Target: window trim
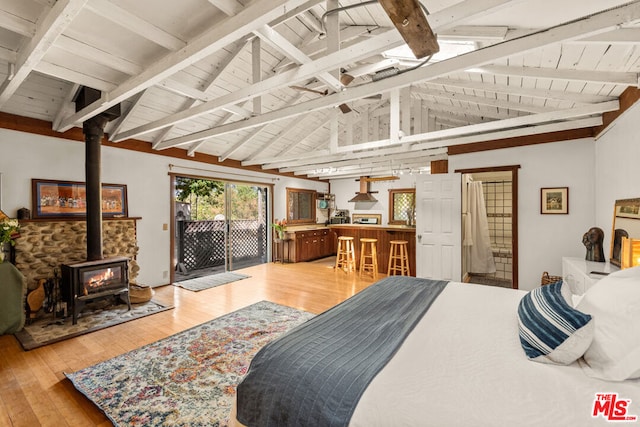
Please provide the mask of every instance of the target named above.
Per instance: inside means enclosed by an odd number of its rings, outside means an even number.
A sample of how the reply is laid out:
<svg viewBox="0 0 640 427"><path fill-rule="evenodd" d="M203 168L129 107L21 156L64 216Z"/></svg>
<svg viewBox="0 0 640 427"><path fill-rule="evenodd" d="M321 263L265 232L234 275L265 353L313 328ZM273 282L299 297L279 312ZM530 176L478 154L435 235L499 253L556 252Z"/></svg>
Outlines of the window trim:
<svg viewBox="0 0 640 427"><path fill-rule="evenodd" d="M388 225L406 225L408 221L404 220L398 220L394 218L394 210L395 212L394 205L395 201L394 196L399 193L409 193L413 195L413 202L415 208L416 192L415 188L401 188L397 189L389 189L389 210Z"/></svg>

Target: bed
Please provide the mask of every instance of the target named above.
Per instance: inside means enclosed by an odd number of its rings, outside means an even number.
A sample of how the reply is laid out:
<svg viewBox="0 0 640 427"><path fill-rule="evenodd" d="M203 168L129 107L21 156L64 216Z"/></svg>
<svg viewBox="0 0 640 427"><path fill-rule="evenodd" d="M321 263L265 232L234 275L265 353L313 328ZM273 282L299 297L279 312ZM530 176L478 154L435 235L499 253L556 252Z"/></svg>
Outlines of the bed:
<svg viewBox="0 0 640 427"><path fill-rule="evenodd" d="M567 286L559 282L530 292L455 282L446 283L413 278L385 278L343 303L312 319L261 350L254 359L247 375L239 385L232 422L250 427L274 425L425 426L570 426L608 425L611 421L640 423L640 268L619 271L603 279L583 296L571 295ZM572 314L581 313L582 323L551 351L534 354L527 337L535 327L530 325L527 308L547 305L542 296ZM378 325L388 323L394 311L402 311L399 322L410 323L406 335L381 363L380 370L365 378L363 388L350 398L343 397L357 380L349 377L354 366L365 365L363 372L356 372L354 377L366 377L371 362L358 362L364 353L385 353L367 347L379 334ZM380 299L380 289L398 293L409 285L415 287L440 287L432 301L410 295L399 302L390 301L388 307L401 307L388 310L381 306L371 309L371 302ZM335 335L336 341L321 355L325 338ZM339 363L331 357L334 352L346 353L347 360ZM346 318L356 319L355 324L340 332ZM343 400L356 399L352 407L342 409ZM324 380L331 375L338 378L337 387ZM414 316L406 314L416 310L422 312Z"/></svg>

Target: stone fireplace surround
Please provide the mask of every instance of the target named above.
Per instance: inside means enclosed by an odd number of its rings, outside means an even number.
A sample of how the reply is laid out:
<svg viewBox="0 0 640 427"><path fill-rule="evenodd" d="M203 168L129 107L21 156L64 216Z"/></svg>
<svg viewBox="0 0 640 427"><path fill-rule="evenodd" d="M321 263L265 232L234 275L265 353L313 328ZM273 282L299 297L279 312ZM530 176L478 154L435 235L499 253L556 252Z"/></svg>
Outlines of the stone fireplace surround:
<svg viewBox="0 0 640 427"><path fill-rule="evenodd" d="M86 224L85 220L57 220L51 219L39 220L20 220L20 237L16 241L15 251L16 266L27 280L28 289L32 290L37 287L39 279L53 277L55 268L60 269L61 265L87 261ZM104 218L102 223L103 249L104 258L120 256L129 258L129 282L135 284L139 269L136 258L138 252L136 222L139 218L130 218Z"/></svg>

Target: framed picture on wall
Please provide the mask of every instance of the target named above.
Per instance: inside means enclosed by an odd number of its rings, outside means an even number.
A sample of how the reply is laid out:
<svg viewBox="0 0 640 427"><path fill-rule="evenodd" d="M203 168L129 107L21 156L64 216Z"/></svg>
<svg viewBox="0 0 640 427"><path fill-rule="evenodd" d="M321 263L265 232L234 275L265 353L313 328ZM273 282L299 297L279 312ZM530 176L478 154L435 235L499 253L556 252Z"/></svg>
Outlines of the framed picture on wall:
<svg viewBox="0 0 640 427"><path fill-rule="evenodd" d="M569 210L569 198L568 200L569 191L568 187L554 187L552 188L541 188L541 201L540 210L541 214L568 214Z"/></svg>
<svg viewBox="0 0 640 427"><path fill-rule="evenodd" d="M86 217L86 185L82 182L32 179L32 210L34 219L82 218ZM114 184L102 184L102 217L124 217L128 216L126 185Z"/></svg>

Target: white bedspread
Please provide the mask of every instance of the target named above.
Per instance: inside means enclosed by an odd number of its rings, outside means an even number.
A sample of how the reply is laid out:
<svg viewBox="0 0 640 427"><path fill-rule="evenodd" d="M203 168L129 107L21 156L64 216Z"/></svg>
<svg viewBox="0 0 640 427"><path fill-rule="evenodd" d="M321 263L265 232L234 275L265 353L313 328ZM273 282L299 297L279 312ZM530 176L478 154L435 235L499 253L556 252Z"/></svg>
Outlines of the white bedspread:
<svg viewBox="0 0 640 427"><path fill-rule="evenodd" d="M577 363L567 366L554 366L528 361L518 340L517 304L526 292L464 283L450 283L409 336L399 351L363 394L350 423L352 427L397 426L574 426L611 425L601 417L591 418L596 393L617 392L620 398L632 399L629 415L640 415L640 381L608 382L586 377ZM633 423L615 423L619 425L640 425L640 420Z"/></svg>

